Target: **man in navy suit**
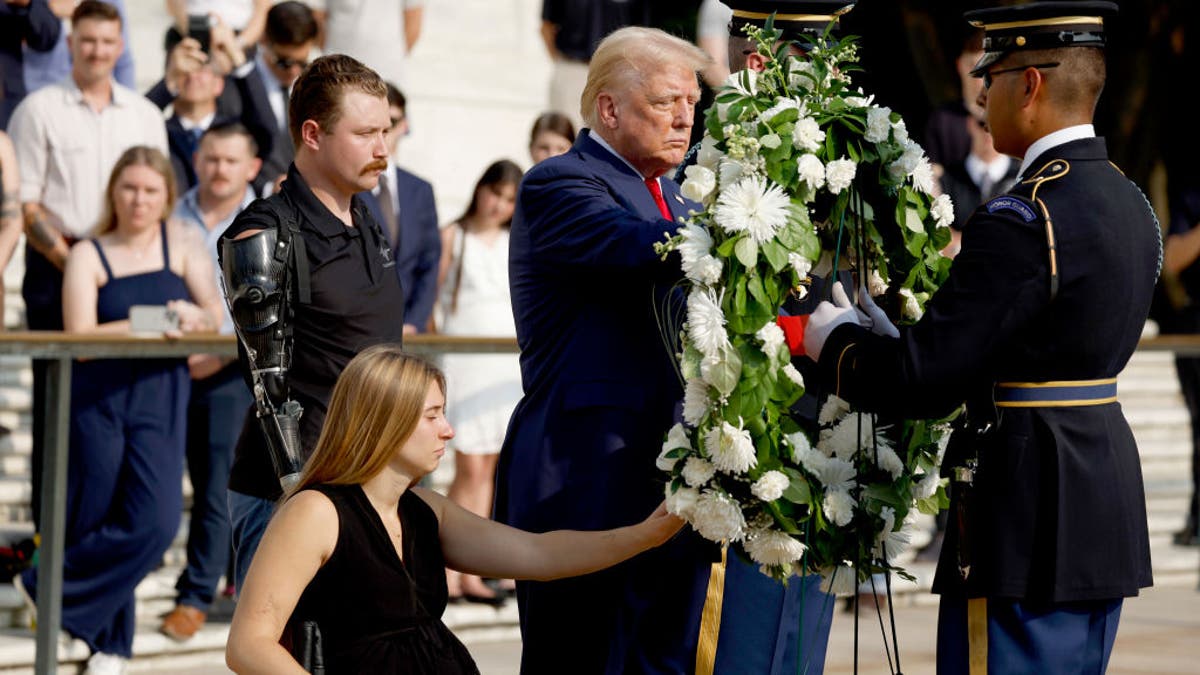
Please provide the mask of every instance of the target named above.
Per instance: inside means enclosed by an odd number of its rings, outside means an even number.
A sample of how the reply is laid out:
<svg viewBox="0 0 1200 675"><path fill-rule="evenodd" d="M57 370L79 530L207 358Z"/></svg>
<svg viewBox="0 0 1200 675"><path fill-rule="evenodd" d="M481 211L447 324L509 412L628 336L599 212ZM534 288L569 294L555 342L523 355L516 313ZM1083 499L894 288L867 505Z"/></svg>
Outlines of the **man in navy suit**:
<svg viewBox="0 0 1200 675"><path fill-rule="evenodd" d="M674 183L661 177L681 161L687 149L699 89L696 75L710 60L699 48L654 29L627 27L614 32L599 45L591 62L580 110L588 125L569 152L536 165L521 184L510 238L510 280L521 358L524 397L516 408L501 455L496 506L498 520L530 531L609 528L637 523L663 499L664 481L654 462L682 391L673 363L682 300L672 289L682 277L677 257L664 260L652 248L695 204L685 203ZM691 673L712 551L690 531L660 548L603 572L557 582L518 582L523 642L522 673Z"/></svg>
<svg viewBox="0 0 1200 675"><path fill-rule="evenodd" d="M372 191L363 193L364 201L388 237L396 262L395 269L405 296L404 321L403 331L405 335L426 331L437 293L437 278L441 246L433 188L428 182L400 168L393 163L380 177L379 185ZM390 157L394 158L401 138L407 135L406 99L395 85L387 83L390 122L392 126L387 136Z"/></svg>

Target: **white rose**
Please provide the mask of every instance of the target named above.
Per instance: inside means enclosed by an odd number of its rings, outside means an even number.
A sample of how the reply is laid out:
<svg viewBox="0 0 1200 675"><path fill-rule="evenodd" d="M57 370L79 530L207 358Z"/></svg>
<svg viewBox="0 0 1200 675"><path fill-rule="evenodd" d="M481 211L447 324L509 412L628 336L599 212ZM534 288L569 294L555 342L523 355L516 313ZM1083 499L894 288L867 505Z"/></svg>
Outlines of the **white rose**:
<svg viewBox="0 0 1200 675"><path fill-rule="evenodd" d="M865 140L872 143L879 143L887 140L892 127L890 117L892 110L887 107L872 107L867 112L867 122L866 131L864 135Z"/></svg>
<svg viewBox="0 0 1200 675"><path fill-rule="evenodd" d="M710 169L699 164L688 166L685 170L685 180L681 187L681 192L685 198L698 202L704 202L714 191L716 187L716 174Z"/></svg>
<svg viewBox="0 0 1200 675"><path fill-rule="evenodd" d="M715 473L715 468L712 463L702 458L694 456L688 457L682 470L681 475L688 486L698 488L704 485L712 478Z"/></svg>
<svg viewBox="0 0 1200 675"><path fill-rule="evenodd" d="M931 206L931 213L934 219L935 223L938 227L947 227L953 224L954 220L954 212L953 203L949 195L943 194L937 197Z"/></svg>
<svg viewBox="0 0 1200 675"><path fill-rule="evenodd" d="M799 180L805 183L814 191L819 189L825 184L825 167L821 161L816 155L807 153L802 155L797 161L798 175Z"/></svg>
<svg viewBox="0 0 1200 675"><path fill-rule="evenodd" d="M789 480L786 475L781 472L772 470L764 473L751 487L751 493L764 502L770 502L780 498L789 485Z"/></svg>
<svg viewBox="0 0 1200 675"><path fill-rule="evenodd" d="M912 173L919 164L924 155L921 147L914 142L910 141L904 145L904 150L901 156L888 166L888 171L894 178L898 180Z"/></svg>
<svg viewBox="0 0 1200 675"><path fill-rule="evenodd" d="M836 194L850 186L856 174L856 164L853 160L846 158L830 161L826 167L826 176L827 188L831 193Z"/></svg>

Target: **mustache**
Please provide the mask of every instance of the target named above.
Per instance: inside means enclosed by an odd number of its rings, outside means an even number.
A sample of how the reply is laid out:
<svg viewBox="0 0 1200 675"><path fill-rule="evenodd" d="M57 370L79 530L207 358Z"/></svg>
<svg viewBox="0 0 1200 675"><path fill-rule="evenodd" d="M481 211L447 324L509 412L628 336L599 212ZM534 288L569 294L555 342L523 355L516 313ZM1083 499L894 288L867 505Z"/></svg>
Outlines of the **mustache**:
<svg viewBox="0 0 1200 675"><path fill-rule="evenodd" d="M368 164L360 171L360 175L365 175L370 172L375 171L385 171L388 167L388 162L385 160L377 160Z"/></svg>

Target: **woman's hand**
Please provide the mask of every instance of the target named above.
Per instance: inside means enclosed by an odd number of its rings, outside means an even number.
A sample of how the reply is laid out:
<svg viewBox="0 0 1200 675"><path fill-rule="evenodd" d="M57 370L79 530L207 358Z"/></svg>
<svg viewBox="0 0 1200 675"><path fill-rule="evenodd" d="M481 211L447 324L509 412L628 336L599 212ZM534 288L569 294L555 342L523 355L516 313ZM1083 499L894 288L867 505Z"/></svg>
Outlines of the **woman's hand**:
<svg viewBox="0 0 1200 675"><path fill-rule="evenodd" d="M181 333L202 332L210 332L215 329L211 318L207 312L192 302L185 300L172 300L167 303L167 308L175 313L179 318L179 326L178 331L167 331L167 337L178 337Z"/></svg>
<svg viewBox="0 0 1200 675"><path fill-rule="evenodd" d="M685 524L684 520L668 512L664 500L652 514L636 527L647 539L646 548L651 548L661 545L677 533Z"/></svg>

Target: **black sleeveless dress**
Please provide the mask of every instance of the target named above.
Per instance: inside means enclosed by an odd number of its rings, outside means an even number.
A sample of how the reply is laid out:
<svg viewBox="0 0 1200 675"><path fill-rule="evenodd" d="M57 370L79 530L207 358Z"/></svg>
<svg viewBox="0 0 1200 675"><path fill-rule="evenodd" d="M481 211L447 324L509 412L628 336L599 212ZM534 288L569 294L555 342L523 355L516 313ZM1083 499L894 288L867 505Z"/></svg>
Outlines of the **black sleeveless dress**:
<svg viewBox="0 0 1200 675"><path fill-rule="evenodd" d="M339 532L334 551L309 584L299 600L291 624L315 619L322 634L327 674L396 673L451 675L479 673L466 647L450 631L441 620L447 601L444 562L440 546L437 517L424 500L407 490L402 496L398 510L403 530L403 562L398 557L385 527L359 485L323 485L312 488L327 496L335 505L339 520Z"/></svg>

